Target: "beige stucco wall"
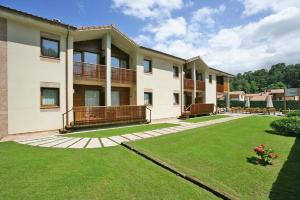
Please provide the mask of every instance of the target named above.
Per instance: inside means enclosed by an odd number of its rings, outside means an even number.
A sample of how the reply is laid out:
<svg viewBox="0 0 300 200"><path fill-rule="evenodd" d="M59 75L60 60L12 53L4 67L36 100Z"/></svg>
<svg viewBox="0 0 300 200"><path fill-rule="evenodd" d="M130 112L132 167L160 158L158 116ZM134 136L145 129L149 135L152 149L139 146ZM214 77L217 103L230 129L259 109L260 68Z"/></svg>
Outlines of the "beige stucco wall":
<svg viewBox="0 0 300 200"><path fill-rule="evenodd" d="M65 111L66 100L65 91L65 62L66 36L61 35L50 29L44 29L26 24L20 23L16 21L8 20L8 44L7 42L8 53L8 133L12 134L28 132L43 131L62 128L62 115ZM40 87L42 82L57 83L60 88L60 109L46 111L40 109ZM60 35L60 60L46 59L40 57L40 35L41 31ZM72 56L69 60L69 107L72 108L73 96L73 91ZM70 39L69 44L71 44L70 48L72 48L72 39ZM68 51L72 55L72 49Z"/></svg>
<svg viewBox="0 0 300 200"><path fill-rule="evenodd" d="M210 104L212 103L216 105L216 74L212 71L208 69L205 72L205 103ZM209 83L209 75L212 75L212 83Z"/></svg>
<svg viewBox="0 0 300 200"><path fill-rule="evenodd" d="M143 63L144 55L138 53L137 58L137 105L144 105L144 90L152 90L153 98L153 106L149 107L152 109L152 119L168 118L173 117L178 117L180 114L180 105L173 105L173 94L175 91L180 92L180 78L173 78L173 62L154 57L151 57L152 63L152 73L148 74L144 73L143 68Z"/></svg>

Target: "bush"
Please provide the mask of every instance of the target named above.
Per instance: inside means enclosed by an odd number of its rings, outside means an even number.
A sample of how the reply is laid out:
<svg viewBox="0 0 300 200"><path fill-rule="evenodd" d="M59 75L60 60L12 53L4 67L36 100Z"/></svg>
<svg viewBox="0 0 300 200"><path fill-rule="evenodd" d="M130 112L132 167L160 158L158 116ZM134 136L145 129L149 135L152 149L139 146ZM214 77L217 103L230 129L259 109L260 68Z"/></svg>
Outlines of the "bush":
<svg viewBox="0 0 300 200"><path fill-rule="evenodd" d="M292 111L287 113L287 117L292 117L296 116L300 117L300 110L295 110L297 111Z"/></svg>
<svg viewBox="0 0 300 200"><path fill-rule="evenodd" d="M262 144L260 145L255 148L254 149L254 150L258 157L259 155L259 163L261 163L263 165L271 165L273 160L274 158L275 160L278 156L278 154L275 154L273 150L269 148L266 148L266 145Z"/></svg>
<svg viewBox="0 0 300 200"><path fill-rule="evenodd" d="M274 121L271 123L271 127L277 132L284 135L296 136L300 136L300 117L296 116L292 116L294 117L289 117Z"/></svg>

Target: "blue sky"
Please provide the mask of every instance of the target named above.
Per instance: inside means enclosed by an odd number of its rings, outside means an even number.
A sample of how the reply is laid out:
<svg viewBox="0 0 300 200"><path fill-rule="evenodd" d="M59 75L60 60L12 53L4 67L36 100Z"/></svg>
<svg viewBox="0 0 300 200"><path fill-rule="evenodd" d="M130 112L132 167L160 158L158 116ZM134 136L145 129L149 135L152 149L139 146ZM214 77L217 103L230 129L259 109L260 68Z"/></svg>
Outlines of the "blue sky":
<svg viewBox="0 0 300 200"><path fill-rule="evenodd" d="M299 63L300 41L299 37L300 33L300 0L294 0L194 0L78 0L53 0L49 1L35 0L0 0L0 4L6 6L24 11L51 19L55 18L72 25L81 26L116 24L119 29L131 37L140 44L149 47L182 57L187 58L199 55L210 65L234 73L252 70L269 66L278 62Z"/></svg>

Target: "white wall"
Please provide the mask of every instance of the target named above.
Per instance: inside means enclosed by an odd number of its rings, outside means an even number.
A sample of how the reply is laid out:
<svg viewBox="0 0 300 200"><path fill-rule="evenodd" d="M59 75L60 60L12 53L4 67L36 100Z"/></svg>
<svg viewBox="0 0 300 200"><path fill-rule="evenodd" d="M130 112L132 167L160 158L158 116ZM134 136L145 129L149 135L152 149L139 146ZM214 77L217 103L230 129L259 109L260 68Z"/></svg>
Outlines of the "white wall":
<svg viewBox="0 0 300 200"><path fill-rule="evenodd" d="M8 20L8 27L8 83L8 130L9 134L50 130L62 128L62 115L65 111L65 55L65 46L66 48L65 36L60 36L60 60L45 60L40 57L40 34L41 30L38 28ZM40 88L41 82L48 82L55 83L60 85L60 107L58 110L44 111L40 109ZM72 79L73 76L72 57L69 60L69 101L69 108L73 107L73 98ZM49 32L49 30L42 30L44 32ZM68 43L72 44L72 40ZM68 53L72 53L71 49Z"/></svg>
<svg viewBox="0 0 300 200"><path fill-rule="evenodd" d="M216 105L216 74L214 73L210 70L206 70L205 73L205 93L206 91L205 98L205 103L210 104L212 103ZM209 75L212 75L212 83L209 83Z"/></svg>
<svg viewBox="0 0 300 200"><path fill-rule="evenodd" d="M152 111L152 119L156 119L174 117L178 117L181 113L180 109L180 105L173 105L173 95L174 91L180 92L180 78L173 78L173 62L165 60L152 57L152 74L145 74L143 70L143 62L144 56L138 53L137 58L137 105L144 105L144 90L152 90L153 98L153 106L151 107Z"/></svg>

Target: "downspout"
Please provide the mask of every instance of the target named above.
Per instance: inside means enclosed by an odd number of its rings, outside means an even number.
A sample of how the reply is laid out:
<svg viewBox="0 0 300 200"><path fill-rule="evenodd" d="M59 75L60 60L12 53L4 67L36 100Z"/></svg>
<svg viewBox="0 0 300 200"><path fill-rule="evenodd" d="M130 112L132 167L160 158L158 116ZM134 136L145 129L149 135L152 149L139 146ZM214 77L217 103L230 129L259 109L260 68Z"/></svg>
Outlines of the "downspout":
<svg viewBox="0 0 300 200"><path fill-rule="evenodd" d="M66 46L66 53L65 57L66 59L65 64L66 62L65 68L66 80L65 85L66 83L66 124L68 127L69 123L69 114L68 112L69 108L69 104L68 100L69 102L68 93L68 84L69 86L68 77L68 53L69 43L68 45L69 37L70 29L69 25L67 29Z"/></svg>
<svg viewBox="0 0 300 200"><path fill-rule="evenodd" d="M183 97L184 99L183 94L183 82L182 84L183 78L183 66L182 64L180 68L181 70L180 77L181 75L180 80L180 96L181 100L180 98L180 103L181 117L183 112L183 111L182 107L183 109Z"/></svg>

